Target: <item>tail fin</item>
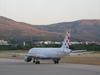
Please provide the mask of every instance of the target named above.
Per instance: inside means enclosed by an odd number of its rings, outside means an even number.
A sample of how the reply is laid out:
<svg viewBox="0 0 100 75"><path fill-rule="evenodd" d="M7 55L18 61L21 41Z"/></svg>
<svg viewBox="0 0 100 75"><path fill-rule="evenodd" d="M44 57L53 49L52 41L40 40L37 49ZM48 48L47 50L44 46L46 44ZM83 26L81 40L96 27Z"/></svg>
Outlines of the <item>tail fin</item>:
<svg viewBox="0 0 100 75"><path fill-rule="evenodd" d="M67 35L66 33L65 38L63 44L61 48L69 49L67 48L69 48L70 36L70 31L67 31Z"/></svg>

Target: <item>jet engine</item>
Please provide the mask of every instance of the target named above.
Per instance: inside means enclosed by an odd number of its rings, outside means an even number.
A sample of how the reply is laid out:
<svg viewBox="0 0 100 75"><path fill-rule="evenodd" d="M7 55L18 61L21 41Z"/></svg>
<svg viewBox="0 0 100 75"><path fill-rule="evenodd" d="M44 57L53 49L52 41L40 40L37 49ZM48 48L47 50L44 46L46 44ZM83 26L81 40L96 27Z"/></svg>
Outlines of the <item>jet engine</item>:
<svg viewBox="0 0 100 75"><path fill-rule="evenodd" d="M24 59L25 62L30 62L32 59L33 58L29 56L25 56Z"/></svg>

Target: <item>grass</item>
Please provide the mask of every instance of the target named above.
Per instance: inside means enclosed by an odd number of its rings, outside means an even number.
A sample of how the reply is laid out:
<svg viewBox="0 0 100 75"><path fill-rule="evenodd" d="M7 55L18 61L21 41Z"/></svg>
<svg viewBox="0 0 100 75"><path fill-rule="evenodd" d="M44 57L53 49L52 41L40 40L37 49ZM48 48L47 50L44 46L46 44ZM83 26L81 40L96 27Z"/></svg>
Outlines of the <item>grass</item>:
<svg viewBox="0 0 100 75"><path fill-rule="evenodd" d="M60 62L67 63L82 64L95 65L100 65L100 57L66 57L62 58Z"/></svg>

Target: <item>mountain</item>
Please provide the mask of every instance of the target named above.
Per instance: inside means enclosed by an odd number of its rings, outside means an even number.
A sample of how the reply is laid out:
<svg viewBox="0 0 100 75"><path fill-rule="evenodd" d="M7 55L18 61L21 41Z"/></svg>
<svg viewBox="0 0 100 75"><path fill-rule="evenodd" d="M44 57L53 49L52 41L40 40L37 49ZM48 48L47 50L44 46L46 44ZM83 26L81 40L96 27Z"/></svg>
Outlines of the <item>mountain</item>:
<svg viewBox="0 0 100 75"><path fill-rule="evenodd" d="M46 30L44 31L54 32L63 33L70 29L72 31L71 34L72 37L77 39L84 40L91 40L100 41L100 20L77 20L79 21L69 22L65 22L53 24L45 26L46 25L42 26L32 26L35 27L40 30Z"/></svg>
<svg viewBox="0 0 100 75"><path fill-rule="evenodd" d="M100 20L80 20L72 22L66 22L58 23L47 25L33 25L21 22L17 22L11 19L4 17L0 16L0 36L13 39L20 40L51 40L55 41L56 40L63 41L64 36L66 32L66 31L70 29L71 31L71 41L77 41L75 40L81 41L79 40L83 41L81 40L95 41L93 40L97 41L100 41Z"/></svg>
<svg viewBox="0 0 100 75"><path fill-rule="evenodd" d="M33 27L27 26L29 25L24 25L24 23L17 22L13 20L0 16L0 36L1 36L14 39L16 40L17 39L24 40L28 39L26 40L30 39L28 40L36 39L34 40L40 39L45 40L43 39L48 39L52 36L59 35L57 34L61 35L58 33L54 32L50 32L42 30L39 30Z"/></svg>

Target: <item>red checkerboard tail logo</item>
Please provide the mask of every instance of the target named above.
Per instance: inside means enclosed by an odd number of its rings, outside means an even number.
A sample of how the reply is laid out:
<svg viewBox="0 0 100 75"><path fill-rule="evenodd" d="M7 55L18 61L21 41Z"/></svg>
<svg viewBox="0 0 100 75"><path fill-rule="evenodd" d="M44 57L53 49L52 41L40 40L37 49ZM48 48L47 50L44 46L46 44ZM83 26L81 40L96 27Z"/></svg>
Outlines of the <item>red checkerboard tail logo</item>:
<svg viewBox="0 0 100 75"><path fill-rule="evenodd" d="M69 48L70 36L70 31L67 31L67 35L66 33L64 41L62 47L63 48L68 49Z"/></svg>

